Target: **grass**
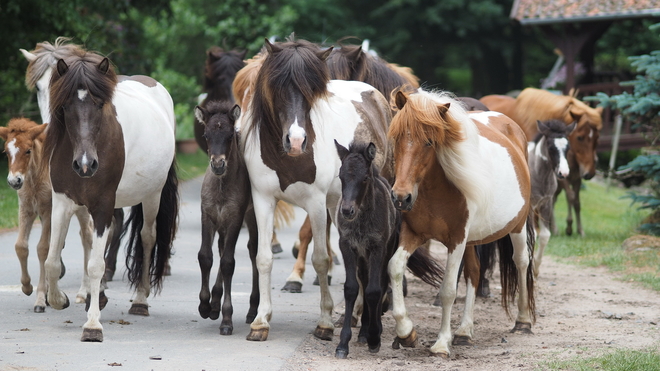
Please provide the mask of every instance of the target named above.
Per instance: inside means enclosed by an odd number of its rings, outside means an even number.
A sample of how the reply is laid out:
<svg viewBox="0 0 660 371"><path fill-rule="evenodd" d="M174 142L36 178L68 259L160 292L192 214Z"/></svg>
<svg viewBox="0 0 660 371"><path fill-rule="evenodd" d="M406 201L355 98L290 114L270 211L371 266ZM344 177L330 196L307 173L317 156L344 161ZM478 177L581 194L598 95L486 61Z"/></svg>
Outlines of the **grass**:
<svg viewBox="0 0 660 371"><path fill-rule="evenodd" d="M582 237L565 235L566 217L567 208L565 198L562 194L555 208L555 215L560 234L552 237L546 250L547 254L559 257L566 262L591 266L607 266L611 271L621 274L622 279L630 281L637 281L650 288L660 291L660 248L637 252L626 252L622 247L623 241L632 235L637 234L636 229L642 219L648 213L639 211L635 206L630 207L630 199L622 198L627 191L613 186L607 191L604 184L593 181L582 183L586 186L580 193L582 209L582 223L586 236ZM576 227L574 222L573 228L575 232Z"/></svg>
<svg viewBox="0 0 660 371"><path fill-rule="evenodd" d="M14 228L18 226L18 197L16 191L11 188L5 180L8 172L6 157L0 155L0 230ZM204 174L208 161L207 155L199 150L193 154L183 154L177 153L177 162L178 166L177 173L181 181L189 180Z"/></svg>
<svg viewBox="0 0 660 371"><path fill-rule="evenodd" d="M632 370L639 371L645 371L660 370L660 351L653 349L639 351L626 349L621 349L600 356L588 358L582 358L578 357L568 360L546 362L541 365L543 369L560 370L572 370L579 371L594 370L617 371L628 371Z"/></svg>

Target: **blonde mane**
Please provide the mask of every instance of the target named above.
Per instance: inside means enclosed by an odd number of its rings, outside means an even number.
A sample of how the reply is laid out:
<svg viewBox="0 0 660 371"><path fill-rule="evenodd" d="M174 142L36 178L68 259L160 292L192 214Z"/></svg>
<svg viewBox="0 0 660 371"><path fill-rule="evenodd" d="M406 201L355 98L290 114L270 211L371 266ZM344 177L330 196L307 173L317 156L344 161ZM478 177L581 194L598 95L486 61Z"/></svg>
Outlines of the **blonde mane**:
<svg viewBox="0 0 660 371"><path fill-rule="evenodd" d="M435 146L437 158L447 177L461 192L467 199L482 207L490 205L488 187L490 183L488 174L484 173L481 159L479 155L479 134L477 126L469 117L462 104L449 93L445 92L430 92L419 89L417 93L406 95L408 99L403 108L395 115L389 128L388 137L394 141L403 140L410 140L417 145L425 145L430 142ZM441 106L449 104L449 110L442 112Z"/></svg>
<svg viewBox="0 0 660 371"><path fill-rule="evenodd" d="M393 63L387 63L387 66L395 72L404 79L405 79L408 84L414 88L419 88L419 77L415 76L413 71L410 67L406 67Z"/></svg>
<svg viewBox="0 0 660 371"><path fill-rule="evenodd" d="M254 88L257 76L264 60L263 54L259 53L252 58L247 60L245 66L237 72L232 85L233 94L236 102L243 110L246 110L247 106L251 100L254 93Z"/></svg>
<svg viewBox="0 0 660 371"><path fill-rule="evenodd" d="M515 116L515 120L521 125L535 124L537 120L543 121L553 119L558 119L564 121L567 125L575 121L575 116L587 116L588 120L580 120L579 125L589 124L593 128L597 130L602 130L602 119L598 110L590 107L578 99L571 96L561 95L557 95L544 90L532 88L528 88L523 90L516 99Z"/></svg>

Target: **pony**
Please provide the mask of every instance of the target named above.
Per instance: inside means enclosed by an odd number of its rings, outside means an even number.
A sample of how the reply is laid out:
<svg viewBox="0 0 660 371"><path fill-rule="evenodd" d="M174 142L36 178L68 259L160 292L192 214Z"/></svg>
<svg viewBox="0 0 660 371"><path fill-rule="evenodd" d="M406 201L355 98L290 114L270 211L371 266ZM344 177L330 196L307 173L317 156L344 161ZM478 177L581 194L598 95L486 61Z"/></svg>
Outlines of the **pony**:
<svg viewBox="0 0 660 371"><path fill-rule="evenodd" d="M43 313L47 304L46 297L46 278L44 265L49 248L52 200L51 187L47 164L43 159L43 143L45 139L44 132L48 124L37 125L34 121L24 118L15 118L10 120L6 127L0 127L0 136L5 142L4 148L9 162L7 182L13 189L17 190L19 201L19 213L18 236L15 245L15 250L21 266L21 276L22 292L29 297L33 293L33 288L28 269L28 257L29 253L28 244L30 234L35 218L39 216L42 226L41 234L37 247L37 252L39 263L39 278L37 287L35 303L33 309L35 313ZM77 215L81 227L80 234L84 249L87 253L91 247L92 233L89 222L89 217L84 213L78 211ZM87 294L88 276L84 272L81 286L76 296L76 303L84 303ZM65 272L65 266L61 262L61 271L58 278L62 278Z"/></svg>
<svg viewBox="0 0 660 371"><path fill-rule="evenodd" d="M572 211L575 210L577 231L579 235L584 236L580 213L581 209L579 194L581 187L582 179L589 180L596 174L597 148L599 133L602 128L602 107L592 108L571 95L557 95L544 90L532 88L526 88L515 98L498 95L492 95L483 97L479 100L494 111L500 112L512 118L526 133L528 140L533 140L537 133L536 121L554 119L562 121L567 125L577 122L576 127L569 136L570 149L567 156L570 169L570 175L561 181L562 187L558 187L558 193L565 188L568 204L566 234L571 235L573 231L572 225L573 221Z"/></svg>
<svg viewBox="0 0 660 371"><path fill-rule="evenodd" d="M249 232L248 248L253 270L253 285L250 297L250 307L246 320L250 324L255 317L259 300L258 273L256 266L257 242L257 232L256 221L251 203L250 182L239 145L240 140L234 124L240 116L240 107L229 101L209 101L205 107L195 106L195 115L205 128L204 137L208 144L209 164L204 177L201 190L202 218L202 241L198 255L198 259L202 276L202 287L199 295L200 303L198 309L202 318L218 319L221 307L220 302L223 297L222 312L223 318L220 327L220 335L231 335L233 331L231 291L231 284L235 266L234 253L237 240L244 220ZM209 292L209 278L213 260L212 245L217 231L219 236L218 245L220 256L220 267L213 290Z"/></svg>
<svg viewBox="0 0 660 371"><path fill-rule="evenodd" d="M83 49L81 46L70 43L71 38L63 37L58 37L53 44L46 41L37 43L35 49L31 51L23 49L19 49L22 54L29 63L26 72L25 83L29 91L36 90L37 101L42 119L42 123L46 123L50 122L50 82L53 68L56 64L58 60L70 56ZM116 260L121 241L121 234L118 230L113 236L111 242L106 251L105 264L106 262L106 270L103 277L104 285L108 281L112 281L116 268ZM124 217L124 213L122 209L116 209L114 213L114 221L113 225L119 227L123 225ZM77 297L76 302L80 302L79 297Z"/></svg>
<svg viewBox="0 0 660 371"><path fill-rule="evenodd" d="M526 156L526 142L524 133L513 121L496 112L477 112L468 114L460 103L448 93L419 91L410 93L399 90L392 97L391 102L398 110L389 128L388 137L393 144L394 150L396 180L390 191L395 207L403 211L400 242L388 266L393 296L393 315L396 322L394 348L416 346L417 336L405 307L402 286L403 273L409 256L421 245L431 238L440 241L449 251L441 290L442 304L442 324L437 340L430 350L432 354L446 357L450 356L451 326L451 309L456 296L456 285L459 266L465 252L467 259L474 250L471 246L500 241L500 265L503 283L502 303L508 314L508 302L518 292L518 314L513 332L531 333L532 323L535 319L534 282L531 263L534 235L530 219L531 214L530 201L531 188ZM478 278L471 274L468 282L464 313L459 327L454 334L454 344L468 344L472 342L474 328L472 315ZM479 263L466 263L466 270Z"/></svg>
<svg viewBox="0 0 660 371"><path fill-rule="evenodd" d="M112 230L114 208L131 207L131 213L128 219L131 227L127 250L128 278L136 292L129 314L149 316L147 299L153 286L156 293L162 289L162 280L166 264L170 257L178 219L178 183L175 167L175 120L172 100L166 89L152 78L145 76L117 76L109 59L92 52L78 50L67 58L58 60L50 84L50 121L45 142L45 160L49 162L53 199L50 248L45 264L48 284L48 302L55 309L65 309L69 304L66 294L59 289L57 279L60 268L60 256L71 215L78 210L83 210L90 215L93 227L92 248L86 265L90 283L88 298L87 321L83 326L81 341L103 342L103 327L100 321L101 303L107 300L100 284L104 271L104 251Z"/></svg>
<svg viewBox="0 0 660 371"><path fill-rule="evenodd" d="M272 314L270 291L270 274L272 267L272 253L268 246L272 234L273 212L278 198L295 204L308 211L314 238L313 265L319 277L321 296L321 314L314 333L317 338L331 340L334 330L331 315L333 305L328 286L327 272L331 262L327 249L326 226L328 209L332 217L341 193L341 184L337 177L341 163L334 145L334 139L344 146L356 139L375 143L377 150L375 163L382 168L388 153L386 129L391 117L390 109L385 98L374 88L362 82L330 80L325 60L333 49L322 50L307 40L292 40L279 44L265 43L266 55L257 74L252 98L241 118L241 140L252 189L252 196L258 228L258 242L257 265L259 272L260 301L256 318L252 323L248 340L262 341L267 339L270 327L268 322Z"/></svg>
<svg viewBox="0 0 660 371"><path fill-rule="evenodd" d="M554 196L558 187L558 179L563 179L569 176L570 169L567 159L567 153L569 149L568 137L575 128L577 123L566 126L562 120L549 120L547 121L537 121L538 134L534 141L528 144L528 162L532 183L531 204L536 217L538 230L538 246L534 252L534 276L538 277L544 249L551 237L550 222L553 218Z"/></svg>
<svg viewBox="0 0 660 371"><path fill-rule="evenodd" d="M347 149L335 141L336 148L342 163L339 174L342 190L342 195L337 208L336 222L339 233L339 245L344 261L346 273L346 280L344 284L344 295L346 306L346 313L352 313L361 288L365 290L364 301L367 310L362 311L361 326L357 341L367 343L370 352L375 353L379 351L381 342L383 303L389 282L387 271L387 265L399 243L399 230L401 223L401 214L394 206L390 198L390 185L373 164L377 150L373 143L352 143ZM416 250L415 259L408 260L408 268L425 281L438 287L443 271L428 255L420 255L425 249ZM337 358L347 359L352 324L351 316L344 316L340 339L335 354Z"/></svg>

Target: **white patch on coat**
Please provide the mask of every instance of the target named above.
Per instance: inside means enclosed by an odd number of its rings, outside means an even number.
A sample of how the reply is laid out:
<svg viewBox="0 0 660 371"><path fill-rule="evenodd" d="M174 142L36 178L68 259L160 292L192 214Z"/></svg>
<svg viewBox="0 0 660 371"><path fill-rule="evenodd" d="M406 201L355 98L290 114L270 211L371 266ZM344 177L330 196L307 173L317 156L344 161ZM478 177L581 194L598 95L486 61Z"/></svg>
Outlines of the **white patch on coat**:
<svg viewBox="0 0 660 371"><path fill-rule="evenodd" d="M469 115L470 118L477 121L485 125L489 125L491 116L492 117L496 117L504 115L503 114L493 111L483 111L479 112L470 112Z"/></svg>
<svg viewBox="0 0 660 371"><path fill-rule="evenodd" d="M13 165L15 161L15 158L18 153L20 149L15 145L16 141L16 138L15 138L11 140L11 141L7 143L7 149L11 159L11 164Z"/></svg>
<svg viewBox="0 0 660 371"><path fill-rule="evenodd" d="M559 173L564 177L568 176L570 171L568 161L567 163L566 155L568 144L568 138L558 138L554 140L555 145L558 150L560 154L560 160L558 169Z"/></svg>
<svg viewBox="0 0 660 371"><path fill-rule="evenodd" d="M548 158L543 154L544 148L543 143L544 145L544 140L540 140L538 144L536 145L535 150L535 155L540 158L544 161L548 161Z"/></svg>
<svg viewBox="0 0 660 371"><path fill-rule="evenodd" d="M289 131L289 135L290 139L303 138L305 138L306 133L304 128L300 126L297 117L291 126L290 125Z"/></svg>
<svg viewBox="0 0 660 371"><path fill-rule="evenodd" d="M78 96L79 100L84 101L84 100L88 94L88 91L83 89L79 89L81 90L78 90Z"/></svg>

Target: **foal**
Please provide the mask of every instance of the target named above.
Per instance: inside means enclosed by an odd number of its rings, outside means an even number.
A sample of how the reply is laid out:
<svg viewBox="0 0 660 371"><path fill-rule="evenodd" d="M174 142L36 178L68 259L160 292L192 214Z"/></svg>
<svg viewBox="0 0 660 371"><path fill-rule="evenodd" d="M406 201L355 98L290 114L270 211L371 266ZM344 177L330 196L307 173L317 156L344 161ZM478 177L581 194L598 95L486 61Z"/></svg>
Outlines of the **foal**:
<svg viewBox="0 0 660 371"><path fill-rule="evenodd" d="M256 221L251 201L250 181L242 154L239 147L239 135L235 129L235 123L240 115L240 107L229 101L212 101L207 103L205 108L198 105L195 109L195 115L204 128L203 137L206 139L210 163L204 178L201 191L202 207L202 242L198 255L198 259L202 275L202 287L199 295L200 303L198 309L202 318L218 319L221 310L220 302L224 294L220 331L221 335L231 335L233 331L232 315L231 284L235 266L234 256L236 243L244 218L249 232L248 249L252 263L253 275L253 284L250 300L250 307L246 320L250 324L255 318L259 301L258 274L255 261L257 252L257 236ZM220 267L213 290L209 292L210 271L213 264L212 246L216 231L219 235L218 246L220 257Z"/></svg>
<svg viewBox="0 0 660 371"><path fill-rule="evenodd" d="M528 162L532 184L531 203L537 220L538 238L538 246L534 253L534 276L538 276L544 249L548 242L551 235L550 226L553 219L554 197L558 187L558 180L568 177L570 170L566 155L569 149L568 137L576 127L575 122L567 126L561 120L550 120L546 121L537 121L538 131L539 133L533 142L528 143Z"/></svg>
<svg viewBox="0 0 660 371"><path fill-rule="evenodd" d="M377 150L374 144L352 142L347 149L335 141L338 154L342 162L339 174L342 186L342 195L338 205L336 220L339 233L339 244L346 270L346 280L344 285L345 313L354 313L354 308L359 296L360 287L364 289L364 304L358 341L368 343L370 353L379 352L382 329L381 315L383 303L389 282L387 270L388 264L399 243L399 231L401 224L401 212L396 210L391 200L389 183L380 173L373 163ZM441 267L433 262L425 249L419 249L408 262L408 266L414 274L429 284L439 287L443 271ZM343 326L340 337L340 341L335 354L337 358L347 358L351 336L352 315L343 316Z"/></svg>
<svg viewBox="0 0 660 371"><path fill-rule="evenodd" d="M29 252L28 245L29 237L35 218L39 216L42 226L41 236L37 246L37 252L40 266L36 300L33 308L35 313L44 313L46 305L46 280L44 264L49 250L52 201L52 192L47 162L43 160L43 145L47 124L38 125L34 122L25 118L16 118L9 121L7 127L0 127L0 136L5 142L5 150L7 154L9 163L8 184L17 191L19 199L19 231L15 249L21 265L21 280L23 293L29 296L33 291L27 266ZM91 247L91 230L89 226L89 218L83 213L78 213L81 237L86 255ZM85 272L81 286L76 298L77 303L83 303L87 294L88 277ZM60 279L64 274L65 270L63 264Z"/></svg>

